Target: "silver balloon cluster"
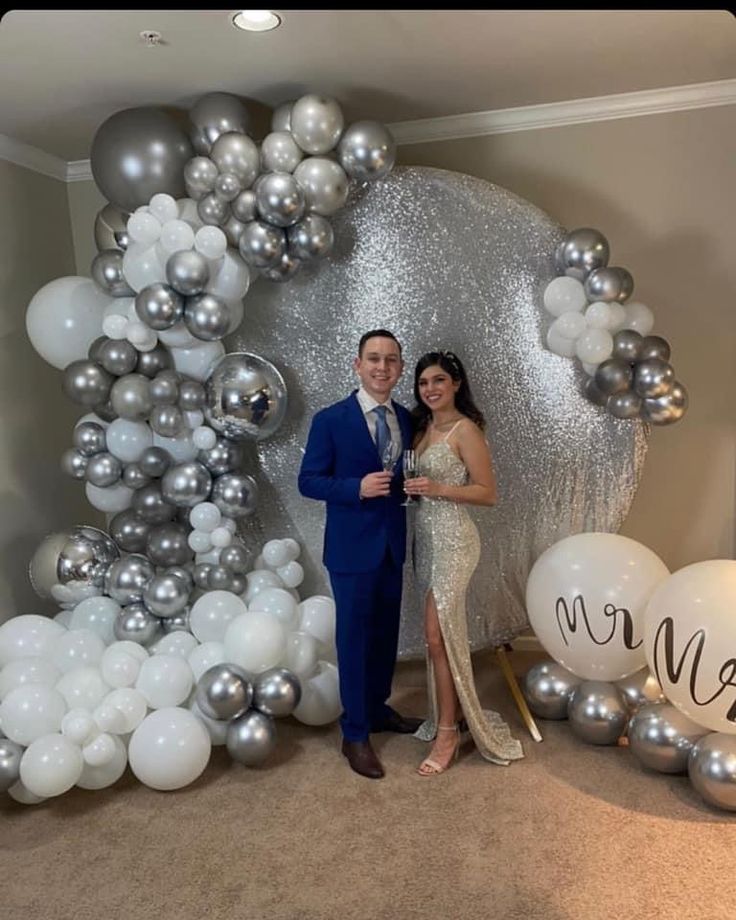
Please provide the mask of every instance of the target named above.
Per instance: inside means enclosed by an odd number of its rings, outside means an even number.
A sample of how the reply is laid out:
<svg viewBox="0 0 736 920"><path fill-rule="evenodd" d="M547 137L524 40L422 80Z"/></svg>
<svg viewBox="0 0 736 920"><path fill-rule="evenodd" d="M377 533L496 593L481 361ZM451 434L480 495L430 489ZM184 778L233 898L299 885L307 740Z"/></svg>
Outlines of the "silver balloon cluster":
<svg viewBox="0 0 736 920"><path fill-rule="evenodd" d="M669 362L671 346L663 337L650 334L654 324L653 312L645 304L629 300L634 288L633 278L625 268L609 266L609 243L599 231L587 227L570 231L560 243L555 254L555 263L559 276L547 285L544 294L544 306L555 318L547 333L547 347L563 357L579 357L588 376L584 388L585 395L593 402L604 407L618 419L639 419L658 425L672 424L682 418L688 406L688 395Z"/></svg>
<svg viewBox="0 0 736 920"><path fill-rule="evenodd" d="M224 93L211 93L201 98L189 113L193 126L191 138L198 155L188 161L183 172L187 192L197 203L197 213L203 224L222 228L231 246L236 247L249 267L270 280L283 282L294 276L304 263L324 258L333 247L334 235L329 218L346 204L350 181L369 182L386 176L394 165L397 147L387 127L376 121L360 121L345 127L343 112L336 100L311 93L279 107L274 114L270 132L258 146L248 134L248 115L238 98Z"/></svg>
<svg viewBox="0 0 736 920"><path fill-rule="evenodd" d="M227 749L233 759L248 766L257 766L268 758L276 744L276 731L274 719L291 715L301 700L302 690L299 678L286 668L272 668L253 676L235 664L222 663L209 668L197 681L195 699L198 710L207 719L218 723L216 728L224 732Z"/></svg>

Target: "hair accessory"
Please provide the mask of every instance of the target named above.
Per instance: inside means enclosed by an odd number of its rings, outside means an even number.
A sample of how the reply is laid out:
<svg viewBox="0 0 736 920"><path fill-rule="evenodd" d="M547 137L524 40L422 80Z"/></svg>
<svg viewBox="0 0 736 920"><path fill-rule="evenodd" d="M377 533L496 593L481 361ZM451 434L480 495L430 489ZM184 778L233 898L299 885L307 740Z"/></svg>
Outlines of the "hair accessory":
<svg viewBox="0 0 736 920"><path fill-rule="evenodd" d="M455 354L451 351L440 351L440 355L444 358L451 364L458 374L461 374L461 368L459 360Z"/></svg>

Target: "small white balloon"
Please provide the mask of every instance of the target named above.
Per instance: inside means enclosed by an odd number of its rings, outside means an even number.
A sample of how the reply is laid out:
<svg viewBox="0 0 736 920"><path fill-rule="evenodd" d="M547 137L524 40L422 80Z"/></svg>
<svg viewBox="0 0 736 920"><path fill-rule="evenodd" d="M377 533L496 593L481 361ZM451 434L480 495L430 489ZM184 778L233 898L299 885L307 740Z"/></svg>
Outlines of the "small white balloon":
<svg viewBox="0 0 736 920"><path fill-rule="evenodd" d="M211 532L210 537L212 545L216 547L223 548L231 544L233 536L229 529L222 526L216 528Z"/></svg>
<svg viewBox="0 0 736 920"><path fill-rule="evenodd" d="M124 743L118 736L112 736L115 751L111 760L101 766L95 766L85 763L80 777L77 783L78 787L90 790L96 790L108 787L117 781L123 774L127 765L127 751Z"/></svg>
<svg viewBox="0 0 736 920"><path fill-rule="evenodd" d="M128 321L126 329L126 337L130 343L134 345L139 351L150 351L154 349L158 342L158 337L156 332L141 322L136 321Z"/></svg>
<svg viewBox="0 0 736 920"><path fill-rule="evenodd" d="M225 633L224 643L227 660L255 674L260 673L279 664L285 652L286 646L286 632L283 625L277 618L266 613L249 611L238 616L229 624Z"/></svg>
<svg viewBox="0 0 736 920"><path fill-rule="evenodd" d="M111 688L103 679L98 667L85 666L76 668L64 674L57 684L56 689L61 694L69 708L81 708L92 711L100 704Z"/></svg>
<svg viewBox="0 0 736 920"><path fill-rule="evenodd" d="M194 248L208 259L218 259L223 256L227 248L227 238L224 232L218 227L209 225L203 227L196 232L194 239Z"/></svg>
<svg viewBox="0 0 736 920"><path fill-rule="evenodd" d="M113 738L110 734L104 733L100 733L86 745L82 748L82 755L85 762L91 766L103 766L109 763L114 759L116 751L116 746Z"/></svg>
<svg viewBox="0 0 736 920"><path fill-rule="evenodd" d="M543 297L544 306L549 312L556 316L569 311L582 311L588 303L583 284L575 278L561 276L552 280L545 289Z"/></svg>
<svg viewBox="0 0 736 920"><path fill-rule="evenodd" d="M290 560L290 550L283 540L271 540L264 545L262 551L262 557L268 566L274 568L284 565Z"/></svg>
<svg viewBox="0 0 736 920"><path fill-rule="evenodd" d="M106 317L102 322L102 332L109 338L117 340L121 340L126 338L128 323L128 319L124 316L117 314L113 314Z"/></svg>
<svg viewBox="0 0 736 920"><path fill-rule="evenodd" d="M215 431L211 428L207 426L199 426L193 430L192 438L195 445L201 450L210 450L215 446L217 439Z"/></svg>
<svg viewBox="0 0 736 920"><path fill-rule="evenodd" d="M586 327L586 320L582 313L575 311L568 311L559 315L550 327L550 331L555 330L555 332L564 338L574 340L583 332Z"/></svg>
<svg viewBox="0 0 736 920"><path fill-rule="evenodd" d="M220 510L213 502L200 502L191 509L189 516L190 523L195 529L209 533L216 529L220 524L222 517Z"/></svg>
<svg viewBox="0 0 736 920"><path fill-rule="evenodd" d="M83 746L98 730L92 715L87 709L75 708L66 713L63 718L61 724L61 733L68 738L70 742L79 746Z"/></svg>
<svg viewBox="0 0 736 920"><path fill-rule="evenodd" d="M309 633L298 631L288 634L284 663L286 668L294 673L302 680L313 675L316 671L320 648L320 644L316 638Z"/></svg>
<svg viewBox="0 0 736 920"><path fill-rule="evenodd" d="M122 734L127 731L125 718L122 712L115 707L108 704L105 697L101 703L93 710L93 717L99 733L107 733Z"/></svg>
<svg viewBox="0 0 736 920"><path fill-rule="evenodd" d="M115 641L113 629L115 620L121 609L120 605L110 597L102 596L95 596L84 600L77 604L71 614L70 629L88 629L100 636L105 644L109 645Z"/></svg>
<svg viewBox="0 0 736 920"><path fill-rule="evenodd" d="M192 672L186 660L177 656L160 654L152 656L143 663L135 686L145 698L150 708L155 709L177 706L186 700L192 688L193 682Z"/></svg>
<svg viewBox="0 0 736 920"><path fill-rule="evenodd" d="M193 605L190 612L190 627L192 632L200 642L222 642L229 625L233 620L247 611L246 603L230 591L215 590L206 592Z"/></svg>
<svg viewBox="0 0 736 920"><path fill-rule="evenodd" d="M171 219L163 225L159 243L165 253L170 254L178 251L192 249L194 242L195 234L190 224L183 220L177 219Z"/></svg>
<svg viewBox="0 0 736 920"><path fill-rule="evenodd" d="M164 193L158 193L153 195L149 202L150 212L162 225L177 218L179 213L177 202L172 196Z"/></svg>
<svg viewBox="0 0 736 920"><path fill-rule="evenodd" d="M188 632L181 630L177 630L164 636L153 645L151 650L153 655L170 655L179 657L187 661L190 654L199 644L195 636Z"/></svg>
<svg viewBox="0 0 736 920"><path fill-rule="evenodd" d="M200 342L194 347L171 347L171 353L175 368L179 372L189 376L200 382L204 382L207 378L212 367L217 361L225 355L224 345L219 340L210 342Z"/></svg>
<svg viewBox="0 0 736 920"><path fill-rule="evenodd" d="M153 214L137 211L129 218L127 225L127 230L131 240L136 243L142 246L150 246L157 241L161 233L161 222Z"/></svg>
<svg viewBox="0 0 736 920"><path fill-rule="evenodd" d="M204 426L204 414L201 410L197 410L184 411L184 421L188 428L192 429L192 432L197 429Z"/></svg>
<svg viewBox="0 0 736 920"><path fill-rule="evenodd" d="M130 641L120 641L112 644L105 650L100 665L101 673L105 681L112 687L118 688L131 687L136 683L142 662L149 657L147 650L137 643Z"/></svg>
<svg viewBox="0 0 736 920"><path fill-rule="evenodd" d="M598 328L611 330L612 316L611 303L601 301L597 301L590 304L586 310L584 316L586 325L591 328Z"/></svg>
<svg viewBox="0 0 736 920"><path fill-rule="evenodd" d="M625 320L622 328L632 329L644 336L649 335L654 326L654 315L650 308L644 304L639 302L631 302L624 305L625 316Z"/></svg>
<svg viewBox="0 0 736 920"><path fill-rule="evenodd" d="M115 419L108 427L106 433L107 450L125 463L137 462L146 449L154 445L153 432L147 423L133 421L125 419Z"/></svg>
<svg viewBox="0 0 736 920"><path fill-rule="evenodd" d="M304 576L304 571L302 566L297 562L292 560L276 569L276 573L283 581L287 588L296 588L303 582Z"/></svg>
<svg viewBox="0 0 736 920"><path fill-rule="evenodd" d="M335 601L329 596L315 595L299 603L299 629L309 633L314 636L325 646L329 647L334 645L335 637L336 614Z"/></svg>
<svg viewBox="0 0 736 920"><path fill-rule="evenodd" d="M587 363L600 363L611 357L613 350L613 338L608 330L595 328L587 328L575 342L575 350L578 358Z"/></svg>
<svg viewBox="0 0 736 920"><path fill-rule="evenodd" d="M231 518L223 517L221 521L221 525L230 531L230 533L234 535L237 531L237 522Z"/></svg>
<svg viewBox="0 0 736 920"><path fill-rule="evenodd" d="M266 588L258 593L249 606L249 611L258 611L266 613L278 619L287 631L296 627L298 616L298 610L297 603L287 590L280 588Z"/></svg>
<svg viewBox="0 0 736 920"><path fill-rule="evenodd" d="M123 728L120 734L133 732L144 719L148 709L145 697L137 690L131 687L115 689L104 698L103 705L114 708L122 715L123 723Z"/></svg>
<svg viewBox="0 0 736 920"><path fill-rule="evenodd" d="M286 538L281 541L286 547L289 553L290 561L298 560L301 550L300 544L294 538Z"/></svg>
<svg viewBox="0 0 736 920"><path fill-rule="evenodd" d="M337 720L342 710L339 692L339 684L337 668L331 663L319 660L317 673L302 683L302 696L299 704L293 712L294 717L305 724L312 725L322 725Z"/></svg>
<svg viewBox="0 0 736 920"><path fill-rule="evenodd" d="M134 491L126 486L121 482L105 487L99 487L90 482L85 482L85 491L87 499L94 508L110 514L114 514L129 508L132 502Z"/></svg>
<svg viewBox="0 0 736 920"><path fill-rule="evenodd" d="M576 353L575 340L570 339L563 336L555 329L553 324L548 331L546 339L548 349L555 354L562 357L570 358L575 357Z"/></svg>
<svg viewBox="0 0 736 920"><path fill-rule="evenodd" d="M188 546L196 553L205 553L212 549L213 545L211 538L211 534L207 532L195 529L190 532L187 538Z"/></svg>
<svg viewBox="0 0 736 920"><path fill-rule="evenodd" d="M194 675L195 682L199 680L204 673L213 665L225 662L225 652L223 643L220 641L206 641L196 647L187 658Z"/></svg>
<svg viewBox="0 0 736 920"><path fill-rule="evenodd" d="M73 629L60 636L51 653L51 661L64 673L83 666L94 666L100 663L105 650L105 645L100 636L88 629Z"/></svg>
<svg viewBox="0 0 736 920"><path fill-rule="evenodd" d="M247 575L247 588L244 597L245 603L250 604L258 594L261 591L267 588L284 587L284 584L280 577L275 572L268 569L256 569Z"/></svg>

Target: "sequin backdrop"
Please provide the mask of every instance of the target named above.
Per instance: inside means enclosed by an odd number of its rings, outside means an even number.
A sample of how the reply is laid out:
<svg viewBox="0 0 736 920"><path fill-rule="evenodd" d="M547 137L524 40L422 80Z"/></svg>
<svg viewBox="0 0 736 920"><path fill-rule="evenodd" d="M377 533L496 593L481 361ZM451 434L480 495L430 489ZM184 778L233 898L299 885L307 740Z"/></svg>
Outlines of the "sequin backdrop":
<svg viewBox="0 0 736 920"><path fill-rule="evenodd" d="M476 399L485 416L498 479L499 500L495 507L471 509L481 535L482 555L468 593L469 633L473 649L510 641L528 626L523 598L528 572L538 555L557 540L580 531L617 531L635 494L646 451L646 428L640 421L619 421L581 396L584 373L578 362L556 356L542 346L548 322L541 305L543 288L555 275L552 254L565 231L534 205L488 182L454 172L421 167L400 167L366 192L358 192L334 220L337 246L329 258L282 285L260 280L246 296L244 323L228 343L228 351L252 351L272 361L284 373L290 397L286 421L274 437L250 448L249 467L261 487L258 512L243 529L246 542L253 548L267 538L293 536L302 543L306 576L302 593L331 593L321 562L325 506L299 496L296 479L313 412L347 395L357 385L352 365L360 335L371 328L388 327L403 342L406 370L393 395L410 408L415 362L426 350L452 349L464 360ZM422 624L410 563L406 567L399 655L404 658L424 656ZM411 546L412 509L408 513Z"/></svg>

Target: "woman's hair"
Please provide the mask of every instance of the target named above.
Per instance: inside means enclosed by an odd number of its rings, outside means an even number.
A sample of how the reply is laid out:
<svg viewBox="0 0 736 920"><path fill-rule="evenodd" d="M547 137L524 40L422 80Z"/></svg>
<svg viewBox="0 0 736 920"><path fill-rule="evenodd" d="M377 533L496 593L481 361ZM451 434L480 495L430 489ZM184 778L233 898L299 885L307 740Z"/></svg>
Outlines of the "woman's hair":
<svg viewBox="0 0 736 920"><path fill-rule="evenodd" d="M411 413L414 423L416 434L421 434L426 428L431 417L431 410L421 399L419 391L419 378L426 369L433 366L440 366L455 381L461 383L455 394L455 405L457 410L474 422L482 431L485 427L485 420L482 413L475 403L470 388L465 368L459 358L451 351L428 352L419 359L415 370L414 381L414 395L416 404Z"/></svg>

